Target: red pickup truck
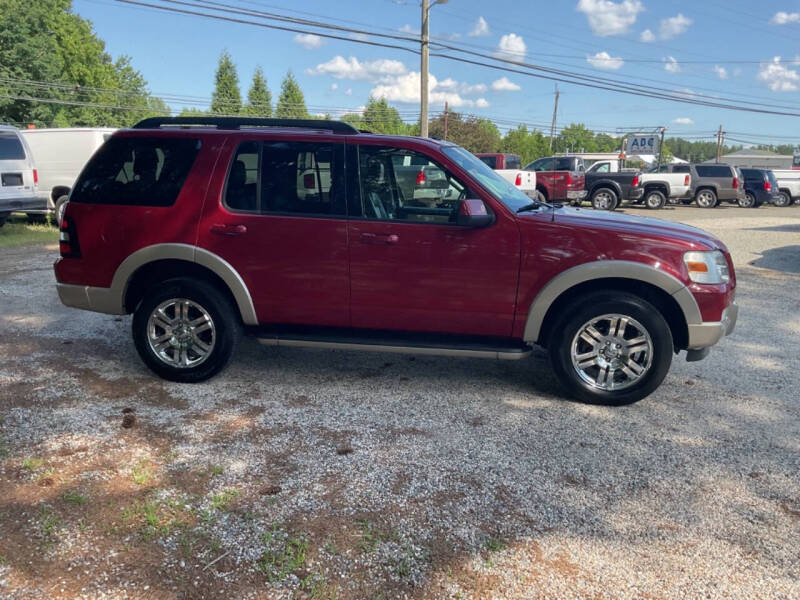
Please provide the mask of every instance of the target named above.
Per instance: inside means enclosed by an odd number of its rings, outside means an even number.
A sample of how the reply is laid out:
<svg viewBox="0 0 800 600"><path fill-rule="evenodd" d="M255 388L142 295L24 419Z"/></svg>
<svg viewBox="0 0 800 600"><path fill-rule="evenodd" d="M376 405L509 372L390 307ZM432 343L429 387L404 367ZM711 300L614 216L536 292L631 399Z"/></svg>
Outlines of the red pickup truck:
<svg viewBox="0 0 800 600"><path fill-rule="evenodd" d="M587 192L585 188L585 170L582 159L575 157L545 157L532 162L523 168L524 170L535 171L537 175L537 190L540 200L561 203L572 203L582 201L586 196Z"/></svg>

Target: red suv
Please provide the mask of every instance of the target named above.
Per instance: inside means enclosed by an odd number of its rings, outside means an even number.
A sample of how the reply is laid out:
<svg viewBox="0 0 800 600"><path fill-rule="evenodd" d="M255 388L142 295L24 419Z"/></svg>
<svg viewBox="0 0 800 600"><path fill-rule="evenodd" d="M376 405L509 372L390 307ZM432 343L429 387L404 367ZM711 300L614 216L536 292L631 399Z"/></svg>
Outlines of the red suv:
<svg viewBox="0 0 800 600"><path fill-rule="evenodd" d="M182 382L204 381L226 366L244 329L266 344L373 350L508 359L526 358L535 343L547 348L556 374L572 396L593 403L624 404L643 398L662 383L675 353L686 349L688 361L703 358L713 344L732 331L737 317L734 271L728 251L718 239L697 229L655 220L555 206L529 199L469 152L449 142L361 133L342 122L230 118L156 118L115 134L90 160L73 189L61 225L61 258L54 264L59 294L65 305L112 314L133 314L132 337L143 362L160 376ZM418 184L421 171L447 183L432 190Z"/></svg>

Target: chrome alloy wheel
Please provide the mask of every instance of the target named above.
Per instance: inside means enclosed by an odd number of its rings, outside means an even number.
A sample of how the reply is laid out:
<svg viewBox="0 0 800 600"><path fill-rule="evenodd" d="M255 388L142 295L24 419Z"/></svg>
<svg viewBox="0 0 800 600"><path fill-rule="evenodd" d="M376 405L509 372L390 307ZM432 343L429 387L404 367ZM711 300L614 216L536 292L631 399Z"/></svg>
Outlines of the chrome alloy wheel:
<svg viewBox="0 0 800 600"><path fill-rule="evenodd" d="M701 190L697 195L696 199L698 205L704 208L711 208L715 203L715 197L713 193L707 190Z"/></svg>
<svg viewBox="0 0 800 600"><path fill-rule="evenodd" d="M637 321L631 317L619 314L606 314L592 319L580 327L571 344L571 355L572 365L581 379L592 387L608 391L614 391L627 388L639 381L650 369L653 358L653 343L647 330Z"/></svg>
<svg viewBox="0 0 800 600"><path fill-rule="evenodd" d="M150 349L161 361L170 366L178 368L189 368L199 366L212 354L216 341L216 332L214 323L209 313L199 303L183 298L173 298L160 303L150 314L147 327L147 337Z"/></svg>
<svg viewBox="0 0 800 600"><path fill-rule="evenodd" d="M610 192L602 191L595 194L592 201L594 208L601 210L609 210L612 205L614 200L614 196Z"/></svg>

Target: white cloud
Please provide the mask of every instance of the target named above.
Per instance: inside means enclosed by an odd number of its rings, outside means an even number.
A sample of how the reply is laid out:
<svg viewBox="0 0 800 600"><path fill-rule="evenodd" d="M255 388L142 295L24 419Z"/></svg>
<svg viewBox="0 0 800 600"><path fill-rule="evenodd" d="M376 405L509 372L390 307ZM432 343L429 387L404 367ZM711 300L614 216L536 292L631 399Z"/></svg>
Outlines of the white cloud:
<svg viewBox="0 0 800 600"><path fill-rule="evenodd" d="M413 35L418 36L421 34L420 29L414 27L408 24L404 24L399 30L400 32Z"/></svg>
<svg viewBox="0 0 800 600"><path fill-rule="evenodd" d="M491 85L492 90L497 91L519 91L521 87L504 76L501 78L494 81Z"/></svg>
<svg viewBox="0 0 800 600"><path fill-rule="evenodd" d="M726 68L718 65L714 65L713 69L719 78L724 80L729 78L729 76L728 72Z"/></svg>
<svg viewBox="0 0 800 600"><path fill-rule="evenodd" d="M335 82L331 84L330 89L333 91L337 90L339 86L338 87L338 83L335 83Z"/></svg>
<svg viewBox="0 0 800 600"><path fill-rule="evenodd" d="M349 88L343 93L347 96L352 96L353 92L352 88Z"/></svg>
<svg viewBox="0 0 800 600"><path fill-rule="evenodd" d="M680 117L672 120L672 123L676 125L693 125L694 121L690 118L686 117Z"/></svg>
<svg viewBox="0 0 800 600"><path fill-rule="evenodd" d="M479 16L478 19L469 34L468 33L469 37L481 37L489 35L490 31L487 21L481 16Z"/></svg>
<svg viewBox="0 0 800 600"><path fill-rule="evenodd" d="M626 33L636 21L638 13L644 10L644 6L640 0L623 0L619 2L614 2L610 0L579 0L577 10L584 13L587 17L589 26L594 33L599 36L611 36Z"/></svg>
<svg viewBox="0 0 800 600"><path fill-rule="evenodd" d="M370 36L366 34L354 32L353 33L349 33L348 36L349 37L354 40L361 41L368 41L370 38Z"/></svg>
<svg viewBox="0 0 800 600"><path fill-rule="evenodd" d="M293 37L293 41L306 49L316 49L322 46L325 42L325 40L319 36L312 34L297 34Z"/></svg>
<svg viewBox="0 0 800 600"><path fill-rule="evenodd" d="M800 87L800 73L782 64L780 56L776 56L769 62L761 63L757 77L759 81L764 82L772 91L797 91Z"/></svg>
<svg viewBox="0 0 800 600"><path fill-rule="evenodd" d="M499 43L495 56L505 59L519 61L523 59L527 51L527 47L522 37L514 33L510 33L502 36Z"/></svg>
<svg viewBox="0 0 800 600"><path fill-rule="evenodd" d="M471 95L485 93L488 89L485 84L474 84L460 83L450 77L437 83L437 90L442 91L457 92L466 95Z"/></svg>
<svg viewBox="0 0 800 600"><path fill-rule="evenodd" d="M420 102L420 72L409 72L395 78L391 81L376 86L371 90L370 95L376 98L384 98L388 101L393 102L416 104ZM488 102L482 98L474 100L464 98L459 91L461 85L449 78L441 82L431 73L428 80L429 96L429 103L436 105L443 105L446 101L452 108L465 107L478 107L483 108L488 106Z"/></svg>
<svg viewBox="0 0 800 600"><path fill-rule="evenodd" d="M671 73L678 73L681 69L679 63L673 56L669 56L664 59L664 66L665 70Z"/></svg>
<svg viewBox="0 0 800 600"><path fill-rule="evenodd" d="M691 18L684 16L681 12L676 16L664 19L660 22L660 27L659 31L661 39L670 39L684 33L693 22Z"/></svg>
<svg viewBox="0 0 800 600"><path fill-rule="evenodd" d="M408 72L405 66L401 61L386 59L380 59L362 62L352 56L347 59L338 55L326 62L318 64L315 68L305 70L308 75L329 75L338 79L362 80L376 82L388 81L397 76Z"/></svg>
<svg viewBox="0 0 800 600"><path fill-rule="evenodd" d="M800 22L800 12L786 13L788 12L780 11L774 15L770 21L772 24L781 25L796 23Z"/></svg>
<svg viewBox="0 0 800 600"><path fill-rule="evenodd" d="M587 56L587 61L594 67L598 69L609 70L619 70L624 64L624 60L620 57L613 57L607 52L603 51L591 56Z"/></svg>
<svg viewBox="0 0 800 600"><path fill-rule="evenodd" d="M649 29L645 29L640 36L640 41L647 43L654 42L656 38L655 34Z"/></svg>

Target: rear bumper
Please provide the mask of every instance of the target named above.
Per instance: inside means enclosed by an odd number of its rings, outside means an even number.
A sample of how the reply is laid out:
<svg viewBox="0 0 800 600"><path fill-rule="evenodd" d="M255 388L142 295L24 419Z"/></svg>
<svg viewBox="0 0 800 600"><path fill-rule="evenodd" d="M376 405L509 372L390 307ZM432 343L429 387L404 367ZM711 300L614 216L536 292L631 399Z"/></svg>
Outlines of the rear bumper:
<svg viewBox="0 0 800 600"><path fill-rule="evenodd" d="M688 350L698 350L712 346L721 340L724 336L728 335L734 331L738 315L738 305L734 302L723 311L721 320L718 322L707 322L699 324L688 324Z"/></svg>
<svg viewBox="0 0 800 600"><path fill-rule="evenodd" d="M637 200L641 198L644 194L644 188L638 187L629 189L627 200Z"/></svg>
<svg viewBox="0 0 800 600"><path fill-rule="evenodd" d="M566 198L569 200L581 200L586 197L588 191L584 190L568 190L566 193Z"/></svg>
<svg viewBox="0 0 800 600"><path fill-rule="evenodd" d="M0 196L0 213L15 212L43 212L47 210L47 204L46 199L40 198L33 194L18 196Z"/></svg>
<svg viewBox="0 0 800 600"><path fill-rule="evenodd" d="M109 288L104 288L89 286L57 283L57 291L60 299L63 304L70 307L109 314L126 314L122 303L122 299Z"/></svg>

